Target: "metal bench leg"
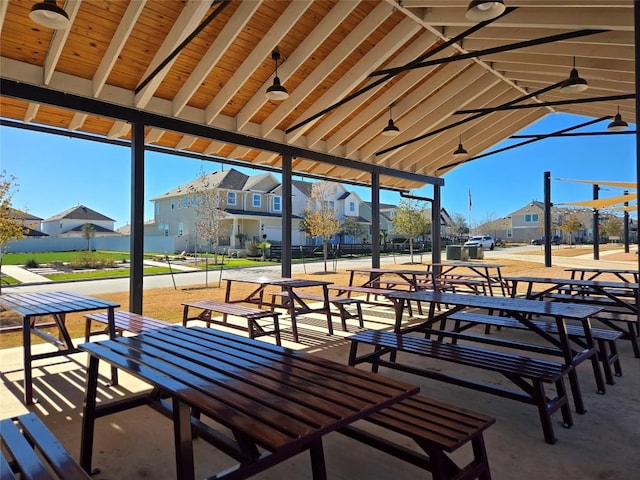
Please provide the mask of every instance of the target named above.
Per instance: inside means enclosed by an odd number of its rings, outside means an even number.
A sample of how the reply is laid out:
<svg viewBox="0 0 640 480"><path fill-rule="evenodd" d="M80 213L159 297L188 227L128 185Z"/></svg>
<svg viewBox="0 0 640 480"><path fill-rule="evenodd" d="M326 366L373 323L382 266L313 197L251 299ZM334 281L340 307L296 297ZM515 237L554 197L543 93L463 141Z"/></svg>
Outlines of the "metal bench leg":
<svg viewBox="0 0 640 480"><path fill-rule="evenodd" d="M575 367L568 372L568 376L571 390L574 402L576 412L579 414L585 414L586 412L577 375Z"/></svg>
<svg viewBox="0 0 640 480"><path fill-rule="evenodd" d="M313 442L310 448L310 452L312 471L312 476L313 480L326 480L327 477L326 468L323 450L322 439L318 438L317 440Z"/></svg>
<svg viewBox="0 0 640 480"><path fill-rule="evenodd" d="M547 443L553 444L557 442L553 429L553 424L551 418L551 410L547 404L547 400L542 382L538 381L533 382L532 394L536 407L537 407L543 431L544 438Z"/></svg>

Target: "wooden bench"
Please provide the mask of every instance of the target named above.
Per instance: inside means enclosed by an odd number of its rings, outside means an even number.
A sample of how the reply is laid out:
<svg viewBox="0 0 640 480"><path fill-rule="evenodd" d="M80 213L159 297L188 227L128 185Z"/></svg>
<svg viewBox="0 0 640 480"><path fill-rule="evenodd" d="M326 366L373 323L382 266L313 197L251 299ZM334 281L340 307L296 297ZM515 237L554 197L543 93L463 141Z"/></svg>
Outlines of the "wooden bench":
<svg viewBox="0 0 640 480"><path fill-rule="evenodd" d="M172 325L172 323L157 319L126 311L114 311L114 321L116 333L120 335L124 332L128 332L138 334L148 331L167 327ZM108 316L107 312L98 312L85 315L86 322L85 327L85 341L89 341L90 337L95 335L108 333L107 327L96 330L91 329L92 322L97 322L108 326Z"/></svg>
<svg viewBox="0 0 640 480"><path fill-rule="evenodd" d="M474 278L451 278L443 276L437 279L438 290L445 291L450 291L456 293L470 293L478 295L486 295L486 289L487 283L484 279L482 280Z"/></svg>
<svg viewBox="0 0 640 480"><path fill-rule="evenodd" d="M592 328L590 333L597 344L599 358L602 364L607 383L613 385L614 381L611 367L613 366L616 376L621 376L622 372L617 347L615 342L622 336L621 332L615 330ZM484 332L488 334L491 326L528 330L527 327L517 320L507 317L477 313L459 312L451 315L448 319L454 320L454 331L462 331L474 325L481 324L487 326ZM586 347L584 340L584 331L579 325L566 325L568 337L582 347ZM558 334L557 325L551 322L531 320L531 323L547 333ZM466 326L460 326L460 322L467 322Z"/></svg>
<svg viewBox="0 0 640 480"><path fill-rule="evenodd" d="M354 298L333 296L329 296L328 301L338 309L337 313L340 318L343 331L347 331L346 319L357 319L360 327L364 327L361 304L361 300ZM296 296L302 300L308 300L320 302L324 302L324 295L300 291L296 292ZM272 292L272 304L275 305L275 297L282 297L284 307L288 308L289 296L287 291ZM346 307L348 305L353 305L356 309L355 313L349 312ZM329 333L333 335L333 326L329 324ZM331 312L332 315L337 312Z"/></svg>
<svg viewBox="0 0 640 480"><path fill-rule="evenodd" d="M392 441L383 432L375 432L353 424L342 428L340 432L359 441L431 472L434 480L450 480L491 479L489 465L483 436L483 432L496 422L494 418L420 395L415 395L399 403L393 405L361 421L363 423L367 422L402 435L412 440L424 451L426 455ZM473 454L472 460L464 466L458 466L446 453L452 453L470 442Z"/></svg>
<svg viewBox="0 0 640 480"><path fill-rule="evenodd" d="M187 322L191 320L200 320L205 322L208 328L212 323L227 327L239 329L248 332L250 338L254 338L271 334L275 335L277 345L281 345L281 341L278 316L279 318L280 313L242 305L215 301L204 300L184 303L183 317L182 326L187 326ZM247 328L242 326L227 322L227 317L229 315L243 318L247 320ZM265 330L257 321L271 317L273 326L273 330ZM194 316L189 316L189 308L201 309L202 311ZM222 319L215 319L212 315L213 312L222 314Z"/></svg>
<svg viewBox="0 0 640 480"><path fill-rule="evenodd" d="M365 362L372 363L372 371L377 371L380 366L391 368L500 396L537 406L545 440L548 444L556 442L551 415L560 408L565 427L570 427L573 423L563 378L571 368L557 362L531 358L515 354L484 349L472 346L451 344L414 336L383 331L363 331L348 338L352 341L348 364L353 365ZM515 384L521 391L512 390L497 385L480 382L466 378L449 375L431 368L422 368L397 362L397 352L404 352L500 373ZM358 356L357 351L359 343L369 344L376 348L373 352ZM547 397L544 387L545 383L555 384L556 398ZM388 360L383 357L387 354L392 354Z"/></svg>
<svg viewBox="0 0 640 480"><path fill-rule="evenodd" d="M611 328L622 332L622 339L631 341L635 358L640 358L640 346L638 342L640 335L640 318L637 314L620 311L621 307L611 299L600 297L592 297L579 295L557 294L549 294L548 298L555 301L582 303L601 305L606 309L592 317ZM626 325L626 330L618 324Z"/></svg>
<svg viewBox="0 0 640 480"><path fill-rule="evenodd" d="M59 441L46 427L34 413L29 413L12 418L8 418L0 421L0 435L2 447L0 451L0 471L2 480L20 479L57 480L87 480L91 478L78 464Z"/></svg>

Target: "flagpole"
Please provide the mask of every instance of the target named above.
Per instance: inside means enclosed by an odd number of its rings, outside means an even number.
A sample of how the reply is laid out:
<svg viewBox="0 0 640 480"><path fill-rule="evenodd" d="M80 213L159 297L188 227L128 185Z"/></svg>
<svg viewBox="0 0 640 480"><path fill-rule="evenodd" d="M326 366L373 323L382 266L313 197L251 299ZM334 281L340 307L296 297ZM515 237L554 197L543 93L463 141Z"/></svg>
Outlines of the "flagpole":
<svg viewBox="0 0 640 480"><path fill-rule="evenodd" d="M469 187L468 194L468 215L469 231L469 235L467 236L471 237L472 229L471 219L472 205L472 200L471 191Z"/></svg>

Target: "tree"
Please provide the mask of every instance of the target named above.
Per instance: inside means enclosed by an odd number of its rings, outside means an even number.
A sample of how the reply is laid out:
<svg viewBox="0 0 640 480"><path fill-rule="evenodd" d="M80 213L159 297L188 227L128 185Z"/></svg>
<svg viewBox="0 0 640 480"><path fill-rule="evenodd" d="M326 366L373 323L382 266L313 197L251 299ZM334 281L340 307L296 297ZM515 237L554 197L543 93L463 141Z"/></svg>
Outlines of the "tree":
<svg viewBox="0 0 640 480"><path fill-rule="evenodd" d="M2 257L8 247L8 243L13 240L18 240L24 237L24 221L23 214L11 207L13 197L19 186L15 177L6 173L3 169L0 173L0 273L1 275Z"/></svg>
<svg viewBox="0 0 640 480"><path fill-rule="evenodd" d="M360 236L364 232L362 225L358 221L357 216L345 216L345 219L342 224L342 230L352 239L352 243L356 243Z"/></svg>
<svg viewBox="0 0 640 480"><path fill-rule="evenodd" d="M332 206L332 202L329 200L336 190L336 186L329 182L324 181L313 184L308 204L301 214L303 218L301 223L300 230L307 233L311 236L321 238L323 248L324 270L327 273L328 241L332 236L340 231L340 224L336 216L338 210Z"/></svg>
<svg viewBox="0 0 640 480"><path fill-rule="evenodd" d="M451 233L455 236L458 237L465 234L469 234L469 227L466 219L463 214L458 213L454 213L451 217L452 224L450 228Z"/></svg>
<svg viewBox="0 0 640 480"><path fill-rule="evenodd" d="M224 222L228 215L225 211L226 207L226 192L219 188L219 184L212 184L209 179L207 173L201 172L199 177L192 188L197 195L196 215L195 230L198 236L207 240L209 246L214 245L215 262L217 263L217 256L218 252L219 238L224 235L230 234L230 227L229 222Z"/></svg>
<svg viewBox="0 0 640 480"><path fill-rule="evenodd" d="M413 263L413 241L417 236L428 233L430 223L426 214L426 210L424 204L415 200L402 199L399 204L392 221L394 232L404 236L409 240L411 263Z"/></svg>
<svg viewBox="0 0 640 480"><path fill-rule="evenodd" d="M90 243L91 239L94 238L96 233L95 228L92 224L88 223L85 223L82 227L82 237L87 240L87 250L89 251L91 250Z"/></svg>
<svg viewBox="0 0 640 480"><path fill-rule="evenodd" d="M623 234L623 225L622 220L618 217L612 215L604 219L600 228L601 233L609 239L612 237L616 237L620 238Z"/></svg>
<svg viewBox="0 0 640 480"><path fill-rule="evenodd" d="M569 245L572 245L573 238L573 234L581 229L582 225L580 221L575 213L570 213L566 219L560 227L561 231L569 235Z"/></svg>

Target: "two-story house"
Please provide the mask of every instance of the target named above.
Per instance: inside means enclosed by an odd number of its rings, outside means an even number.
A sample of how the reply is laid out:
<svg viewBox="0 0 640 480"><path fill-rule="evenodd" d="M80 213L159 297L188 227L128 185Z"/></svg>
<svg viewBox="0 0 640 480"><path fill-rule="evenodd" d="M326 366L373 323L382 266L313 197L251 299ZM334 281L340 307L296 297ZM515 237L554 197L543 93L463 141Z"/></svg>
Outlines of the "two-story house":
<svg viewBox="0 0 640 480"><path fill-rule="evenodd" d="M114 230L115 224L115 220L104 215L83 205L78 205L43 220L42 225L42 231L48 235L53 236L78 237L82 237L82 229L85 224L91 225L95 232L95 236L120 235Z"/></svg>
<svg viewBox="0 0 640 480"><path fill-rule="evenodd" d="M184 238L186 251L206 251L209 247L207 239L199 238L196 223L203 214L198 205L199 199L203 192L218 191L221 199L220 204L225 213L221 225L218 243L220 247L242 248L246 240L259 241L263 240L282 241L282 186L271 173L249 176L233 168L204 175L152 199L154 203L154 222L145 225L145 234L152 235L176 236ZM306 194L296 186L299 182L293 182L293 203L292 234L294 243L301 243L299 228L300 218L295 209L297 204L306 205Z"/></svg>

